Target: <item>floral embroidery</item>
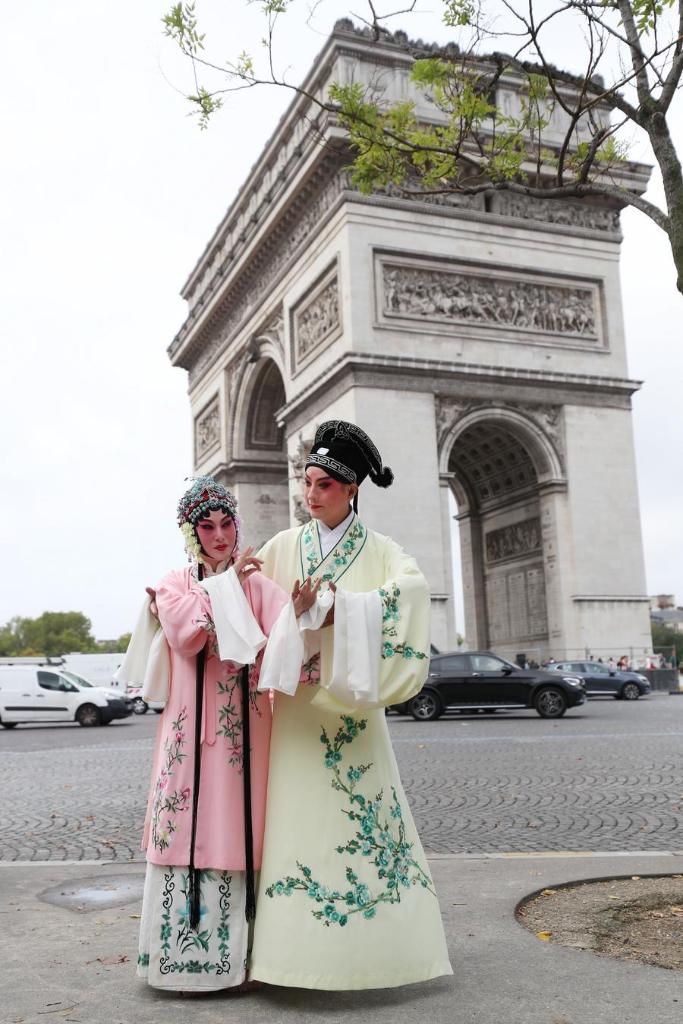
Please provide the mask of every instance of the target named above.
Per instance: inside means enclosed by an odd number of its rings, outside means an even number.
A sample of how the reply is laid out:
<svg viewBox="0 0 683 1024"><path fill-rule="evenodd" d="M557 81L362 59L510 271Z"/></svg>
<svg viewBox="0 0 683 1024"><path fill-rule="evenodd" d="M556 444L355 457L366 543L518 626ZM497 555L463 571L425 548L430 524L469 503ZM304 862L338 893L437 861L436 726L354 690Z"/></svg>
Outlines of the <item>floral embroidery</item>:
<svg viewBox="0 0 683 1024"><path fill-rule="evenodd" d="M343 537L339 545L332 550L324 559L321 559L317 522L312 521L303 528L302 535L301 560L302 574L311 577L324 565L330 566L321 576L322 582L336 581L345 573L361 551L367 537L367 531L361 522L356 518L352 522ZM308 566L304 574L304 557Z"/></svg>
<svg viewBox="0 0 683 1024"><path fill-rule="evenodd" d="M169 847L173 833L178 830L172 816L189 809L191 790L189 786L169 792L169 784L176 765L181 763L187 755L182 749L186 742L184 727L187 717L187 707L183 706L176 721L172 722L172 734L166 741L164 747L166 756L165 763L157 778L153 806L151 826L153 846L161 852ZM164 827L160 821L164 815L168 815Z"/></svg>
<svg viewBox="0 0 683 1024"><path fill-rule="evenodd" d="M200 899L200 925L196 932L191 929L189 923L189 872L182 874L180 890L184 898L176 910L175 959L171 958L171 946L173 935L173 908L175 884L174 868L170 867L164 875L165 885L162 897L163 912L160 933L161 950L160 973L217 974L227 974L231 970L229 947L230 931L229 916L232 876L227 873L203 869L199 870ZM208 913L203 898L202 885L207 882L219 881L219 923L216 929L218 959L181 959L195 950L209 954L213 930L201 928L201 919Z"/></svg>
<svg viewBox="0 0 683 1024"><path fill-rule="evenodd" d="M392 658L396 654L408 659L421 660L427 658L427 654L415 649L405 642L395 643L393 638L398 636L397 624L400 619L399 599L400 595L400 589L396 583L392 583L388 591L380 587L379 592L382 603L382 616L383 620L382 633L382 659Z"/></svg>
<svg viewBox="0 0 683 1024"><path fill-rule="evenodd" d="M297 860L299 874L282 878L265 889L269 898L282 895L289 897L296 891L303 892L321 908L310 912L327 927L334 924L344 927L352 916L362 914L363 919L372 919L382 905L400 903L403 890L418 885L436 895L429 876L412 855L413 844L406 841L405 825L396 792L392 786L392 801L386 815L382 790L371 799L356 790L358 782L372 768L373 764L349 765L343 775L343 749L366 729L367 720L341 716L342 724L332 741L323 727L320 739L325 748L324 765L333 775L331 787L347 797L349 809L341 809L355 828L355 836L335 849L337 853L363 857L375 870L380 887L374 892L348 864L345 871L348 888L344 891L329 888L314 878L312 869Z"/></svg>
<svg viewBox="0 0 683 1024"><path fill-rule="evenodd" d="M243 723L240 686L240 668L235 675L230 675L226 681L218 681L218 694L226 696L226 702L219 707L219 722L216 735L225 737L228 741L229 749L229 764L238 768L240 774L243 770L244 758L242 739ZM259 695L256 689L258 678L259 668L255 665L250 668L249 689L249 701L250 707L260 718L262 714L259 704Z"/></svg>
<svg viewBox="0 0 683 1024"><path fill-rule="evenodd" d="M300 684L307 685L314 685L319 683L321 675L320 660L320 653L317 652L307 661L303 664L299 680Z"/></svg>

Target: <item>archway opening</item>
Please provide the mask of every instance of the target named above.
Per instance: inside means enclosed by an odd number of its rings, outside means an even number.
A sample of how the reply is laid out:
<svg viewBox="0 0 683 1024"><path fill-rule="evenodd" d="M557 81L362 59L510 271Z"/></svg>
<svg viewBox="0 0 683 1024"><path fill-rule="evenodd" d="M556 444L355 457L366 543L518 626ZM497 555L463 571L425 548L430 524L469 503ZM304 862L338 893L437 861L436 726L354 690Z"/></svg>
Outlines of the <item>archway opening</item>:
<svg viewBox="0 0 683 1024"><path fill-rule="evenodd" d="M246 542L258 548L268 539L290 525L289 504L288 465L284 427L278 423L278 413L286 401L284 381L277 363L267 355L248 363L239 385L239 397L234 414L235 446L232 464L232 482L239 501Z"/></svg>
<svg viewBox="0 0 683 1024"><path fill-rule="evenodd" d="M448 473L457 507L466 641L470 648L492 650L512 660L540 663L547 656L549 641L539 483L538 456L516 428L498 419L479 418L457 433L448 458Z"/></svg>

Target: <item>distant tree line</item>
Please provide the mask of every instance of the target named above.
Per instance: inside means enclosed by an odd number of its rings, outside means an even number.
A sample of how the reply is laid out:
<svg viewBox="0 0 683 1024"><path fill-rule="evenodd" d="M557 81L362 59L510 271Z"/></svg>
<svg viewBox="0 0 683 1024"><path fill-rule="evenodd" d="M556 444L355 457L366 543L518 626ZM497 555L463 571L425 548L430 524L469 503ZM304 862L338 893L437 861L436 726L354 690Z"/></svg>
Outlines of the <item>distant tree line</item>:
<svg viewBox="0 0 683 1024"><path fill-rule="evenodd" d="M36 618L15 617L0 628L0 657L43 656L58 657L72 652L85 653L109 653L126 652L131 633L124 634L116 640L98 642L93 636L91 620L79 612L46 612Z"/></svg>

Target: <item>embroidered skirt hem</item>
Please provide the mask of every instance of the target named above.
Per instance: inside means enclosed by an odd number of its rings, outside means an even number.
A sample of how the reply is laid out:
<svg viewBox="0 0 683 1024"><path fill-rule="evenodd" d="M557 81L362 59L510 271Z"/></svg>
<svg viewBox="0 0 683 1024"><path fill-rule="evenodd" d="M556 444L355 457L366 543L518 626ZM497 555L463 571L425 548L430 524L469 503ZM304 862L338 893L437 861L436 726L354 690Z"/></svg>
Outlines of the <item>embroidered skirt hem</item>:
<svg viewBox="0 0 683 1024"><path fill-rule="evenodd" d="M200 897L200 921L196 930L190 928L188 890L189 871L187 867L163 866L148 863L145 881L141 919L137 975L156 988L177 991L216 991L237 986L245 981L249 939L249 926L245 918L245 876L243 872L203 869L199 871Z"/></svg>

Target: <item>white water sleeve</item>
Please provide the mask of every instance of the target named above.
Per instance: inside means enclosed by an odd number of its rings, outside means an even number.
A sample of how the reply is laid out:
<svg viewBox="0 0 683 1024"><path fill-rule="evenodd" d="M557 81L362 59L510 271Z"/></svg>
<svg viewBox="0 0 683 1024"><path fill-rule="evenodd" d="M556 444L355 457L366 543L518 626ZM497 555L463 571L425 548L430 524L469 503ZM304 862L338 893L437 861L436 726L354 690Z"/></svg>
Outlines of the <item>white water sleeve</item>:
<svg viewBox="0 0 683 1024"><path fill-rule="evenodd" d="M364 593L353 593L337 588L335 608L333 664L331 678L325 689L343 705L359 708L378 706L379 701L379 674L381 654L382 608L381 599L377 590Z"/></svg>
<svg viewBox="0 0 683 1024"><path fill-rule="evenodd" d="M230 567L226 572L204 579L200 583L210 597L214 625L221 660L243 665L252 664L267 641L253 613L235 572L234 567Z"/></svg>
<svg viewBox="0 0 683 1024"><path fill-rule="evenodd" d="M295 694L298 686L305 654L304 633L308 630L316 630L320 628L329 610L334 602L334 595L330 590L317 598L314 605L297 620L292 600L283 608L270 633L261 668L257 689L262 691L271 689L291 696Z"/></svg>
<svg viewBox="0 0 683 1024"><path fill-rule="evenodd" d="M142 686L142 697L147 700L167 700L169 688L169 669L168 646L158 620L151 614L149 598L145 598L127 650L121 665L115 674L114 679L123 685Z"/></svg>

